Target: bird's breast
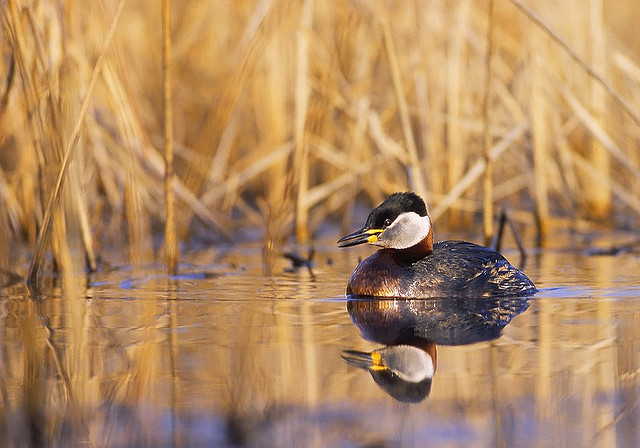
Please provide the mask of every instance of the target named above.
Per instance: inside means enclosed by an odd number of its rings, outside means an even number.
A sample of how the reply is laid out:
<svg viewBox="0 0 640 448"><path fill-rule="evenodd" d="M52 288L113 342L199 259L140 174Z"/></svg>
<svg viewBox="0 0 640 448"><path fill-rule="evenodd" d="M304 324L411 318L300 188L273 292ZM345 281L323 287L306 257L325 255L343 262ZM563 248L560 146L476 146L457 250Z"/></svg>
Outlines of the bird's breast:
<svg viewBox="0 0 640 448"><path fill-rule="evenodd" d="M413 281L411 272L408 266L400 263L392 256L382 250L375 253L364 260L358 265L352 274L347 285L347 294L388 297L400 297L407 296L411 285Z"/></svg>

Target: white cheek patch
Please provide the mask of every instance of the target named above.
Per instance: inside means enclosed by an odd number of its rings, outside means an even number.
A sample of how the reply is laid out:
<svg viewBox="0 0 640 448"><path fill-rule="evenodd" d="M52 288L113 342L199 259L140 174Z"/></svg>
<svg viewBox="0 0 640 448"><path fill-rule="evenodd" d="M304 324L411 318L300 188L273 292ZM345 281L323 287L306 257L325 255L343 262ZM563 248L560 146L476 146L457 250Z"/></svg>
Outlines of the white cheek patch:
<svg viewBox="0 0 640 448"><path fill-rule="evenodd" d="M378 236L377 245L387 248L400 249L405 249L414 246L428 236L431 226L429 216L420 217L416 212L407 212L398 216L398 218Z"/></svg>

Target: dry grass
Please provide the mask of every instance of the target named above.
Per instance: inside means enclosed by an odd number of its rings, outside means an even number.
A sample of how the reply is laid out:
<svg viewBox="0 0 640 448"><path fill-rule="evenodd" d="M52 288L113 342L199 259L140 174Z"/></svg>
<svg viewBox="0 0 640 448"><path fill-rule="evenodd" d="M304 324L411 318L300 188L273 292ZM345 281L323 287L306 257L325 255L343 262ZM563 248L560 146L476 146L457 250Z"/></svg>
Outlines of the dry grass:
<svg viewBox="0 0 640 448"><path fill-rule="evenodd" d="M599 0L560 3L543 0L494 0L491 15L488 2L457 1L361 2L323 2L282 0L245 2L173 2L171 14L171 66L163 70L162 10L157 2L128 2L119 16L121 2L60 3L7 0L1 11L2 27L0 81L0 265L9 262L12 243L27 242L34 250L33 276L48 246L61 266L66 247L82 247L91 269L102 245L127 247L131 262L149 258L152 228L165 220L164 157L165 141L175 158L176 238L185 239L198 220L227 237L241 225L264 227L267 256L294 234L302 242L310 240L321 223L332 216L349 218L355 200L376 204L392 191L412 189L425 195L437 220L448 214L450 225L468 225L476 212L484 212L488 238L493 207L507 205L537 224L542 237L558 218L606 220L614 224L636 225L640 211L640 159L638 150L640 102L640 44L626 24L636 12L634 1L618 2L607 17ZM169 260L178 255L170 244Z"/></svg>

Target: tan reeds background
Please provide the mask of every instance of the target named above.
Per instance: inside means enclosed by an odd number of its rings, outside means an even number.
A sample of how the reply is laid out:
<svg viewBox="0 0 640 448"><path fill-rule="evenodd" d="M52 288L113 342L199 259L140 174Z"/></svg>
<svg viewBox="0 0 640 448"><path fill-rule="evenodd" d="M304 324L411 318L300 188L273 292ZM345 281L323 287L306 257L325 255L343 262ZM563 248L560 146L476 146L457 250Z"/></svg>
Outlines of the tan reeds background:
<svg viewBox="0 0 640 448"><path fill-rule="evenodd" d="M172 89L173 129L177 238L183 239L202 222L216 234L229 236L241 225L264 228L267 256L294 232L301 243L311 239L320 223L334 216L349 220L355 200L376 204L392 191L412 189L426 196L436 221L457 226L471 224L475 211L489 213L509 204L515 217L537 225L542 237L559 217L563 224L590 219L635 226L640 212L640 159L638 150L640 102L640 42L632 25L640 20L634 1L620 1L605 10L602 1L494 0L491 22L488 1L331 2L260 0L252 2L172 2L170 48L172 77L164 78L161 4L157 2L39 2L8 0L1 7L2 28L0 74L0 264L9 262L11 243L26 241L33 249L66 157L69 162L58 203L52 201L51 247L61 267L66 247L83 247L91 267L102 245L127 247L131 262L152 258L151 233L165 220L164 160L166 131L164 93Z"/></svg>

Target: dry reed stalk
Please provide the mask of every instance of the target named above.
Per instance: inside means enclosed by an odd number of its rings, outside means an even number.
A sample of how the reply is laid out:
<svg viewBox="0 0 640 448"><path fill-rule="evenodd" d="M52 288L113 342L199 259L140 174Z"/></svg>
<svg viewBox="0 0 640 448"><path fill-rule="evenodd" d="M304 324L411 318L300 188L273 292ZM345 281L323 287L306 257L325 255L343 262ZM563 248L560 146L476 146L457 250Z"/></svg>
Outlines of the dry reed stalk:
<svg viewBox="0 0 640 448"><path fill-rule="evenodd" d="M37 161L32 159L28 151L23 151L18 162L19 167L18 172L23 180L22 186L18 190L16 195L22 198L24 213L21 224L26 234L27 241L30 247L35 246L37 240L38 226L42 221L42 207L39 195L34 194L38 187L39 173ZM32 175L35 171L38 175L34 176Z"/></svg>
<svg viewBox="0 0 640 448"><path fill-rule="evenodd" d="M456 3L452 26L449 32L448 52L446 62L446 70L448 75L445 80L447 121L446 126L448 160L448 173L447 186L450 192L463 176L465 164L465 152L464 147L466 135L461 125L462 117L462 98L466 84L463 67L465 56L465 41L466 29L469 25L469 14L470 2L466 0ZM451 212L449 221L452 226L459 226L462 222L462 214Z"/></svg>
<svg viewBox="0 0 640 448"><path fill-rule="evenodd" d="M241 60L235 70L224 90L218 103L208 113L203 127L193 145L196 151L212 162L216 160L212 151L216 148L215 143L219 142L226 128L248 76L253 72L268 42L269 33L279 26L280 3L275 4L271 1L267 0L259 4L264 6L257 8L254 16L244 34L243 41L247 46L242 48L243 52ZM202 187L206 174L200 169L200 165L189 164L183 175L185 191L189 191L197 197ZM289 7L288 2L280 2L285 5L283 9ZM191 214L190 209L185 215Z"/></svg>
<svg viewBox="0 0 640 448"><path fill-rule="evenodd" d="M569 153L571 160L579 170L589 176L590 181L602 188L603 187L615 195L624 203L635 211L640 215L640 200L634 193L629 191L625 186L610 177L602 177L599 167L593 164L594 163L568 147Z"/></svg>
<svg viewBox="0 0 640 448"><path fill-rule="evenodd" d="M555 138L554 144L558 149L558 162L562 174L562 178L566 186L566 190L571 197L569 199L573 210L577 209L578 200L580 193L578 178L571 164L571 158L570 153L572 150L567 139L567 135L576 127L578 122L576 118L573 117L563 124L562 127L554 132Z"/></svg>
<svg viewBox="0 0 640 448"><path fill-rule="evenodd" d="M106 61L102 71L104 83L112 103L115 123L121 142L109 142L109 146L114 148L112 155L106 145L94 145L92 153L94 162L97 166L96 171L100 176L100 180L111 208L124 211L121 220L116 216L114 221L123 221L127 223L127 230L129 261L135 264L144 263L153 260L153 251L151 239L151 220L154 213L152 186L155 180L142 164L142 147L143 133L139 119L134 111L130 96L123 82L123 78L112 61ZM103 134L91 139L95 141L103 141L107 137ZM97 126L95 122L89 128ZM122 197L120 190L122 184Z"/></svg>
<svg viewBox="0 0 640 448"><path fill-rule="evenodd" d="M450 208L452 208L452 204L459 199L464 192L482 175L486 167L484 160L480 159L475 164L471 166L458 182L438 204L430 214L433 220L435 221ZM499 157L516 141L525 134L529 127L526 121L518 125L502 138L499 142L494 145L489 154L491 162L495 160Z"/></svg>
<svg viewBox="0 0 640 448"><path fill-rule="evenodd" d="M365 171L362 175L358 174L357 169L365 158L366 145L367 117L370 104L370 99L365 97L357 101L356 108L356 114L354 126L351 136L350 144L353 149L347 156L349 160L345 160L346 165L353 174L351 178L353 182L344 190L344 197L341 199L347 203L347 213L343 216L342 223L343 229L347 229L352 220L356 196L361 188L361 184L368 184L364 180L366 174L370 171Z"/></svg>
<svg viewBox="0 0 640 448"><path fill-rule="evenodd" d="M310 136L309 139L310 146L313 150L314 156L319 160L324 162L329 165L341 170L357 168L359 162L354 160L353 155L355 151L350 151L346 153L331 145L331 143L318 137ZM364 129L361 130L364 134Z"/></svg>
<svg viewBox="0 0 640 448"><path fill-rule="evenodd" d="M358 164L357 170L346 172L339 176L322 184L315 186L308 191L306 207L310 208L327 199L352 183L354 175L361 175L371 170L372 164L369 162L367 162Z"/></svg>
<svg viewBox="0 0 640 448"><path fill-rule="evenodd" d="M6 69L5 89L0 98L0 118L5 113L9 102L10 95L14 85L15 75L16 61L12 50L11 52L9 62L9 66L7 70ZM5 28L4 23L5 16L3 13L2 17L3 23L3 29Z"/></svg>
<svg viewBox="0 0 640 448"><path fill-rule="evenodd" d="M112 174L118 178L121 184L131 185L131 192L133 200L132 204L140 204L129 210L135 212L129 216L129 223L140 238L145 238L134 245L141 255L139 261L148 260L147 252L150 248L149 197L153 188L144 189L144 185L152 185L154 179L160 181L164 179L165 161L156 149L142 144L144 132L142 123L133 106L134 101L123 82L123 76L117 74L111 62L105 61L104 73L105 81L115 105L116 116L119 132L123 139L127 150L123 152L121 164L128 168L124 171L117 165L109 166L108 156L101 151L94 151L95 160L102 167L109 167L106 170L99 170L112 207L119 209L121 201L110 176ZM177 197L189 206L190 211L211 227L215 229L225 237L229 237L229 225L224 218L215 215L192 193L184 185L179 179L174 177L174 190ZM103 133L100 138L109 140L109 134ZM113 146L121 146L117 142L113 142Z"/></svg>
<svg viewBox="0 0 640 448"><path fill-rule="evenodd" d="M6 216L7 221L4 229L8 231L12 229L16 233L20 227L20 222L25 213L23 205L19 203L19 201L16 196L16 192L11 188L3 171L0 166L0 206L5 207L6 209L5 213L0 213Z"/></svg>
<svg viewBox="0 0 640 448"><path fill-rule="evenodd" d="M240 115L236 109L232 113L222 135L214 156L211 163L211 168L209 172L207 182L212 185L216 186L223 181L225 172L227 171L231 154L234 148L234 142L240 129L241 123ZM284 117L284 113L281 115Z"/></svg>
<svg viewBox="0 0 640 448"><path fill-rule="evenodd" d="M97 269L97 260L93 244L93 234L89 220L87 205L84 195L84 192L78 182L78 178L75 178L73 182L74 186L72 189L77 192L75 204L76 208L76 212L79 221L82 240L88 268L90 272L95 272Z"/></svg>
<svg viewBox="0 0 640 448"><path fill-rule="evenodd" d="M613 140L598 122L598 121L578 100L571 92L568 88L555 77L549 76L550 79L575 116L590 134L595 139L603 146L614 159L621 163L636 179L640 181L640 169L636 165ZM606 179L611 176L605 176Z"/></svg>
<svg viewBox="0 0 640 448"><path fill-rule="evenodd" d="M17 63L28 117L27 122L30 129L29 136L32 144L35 157L31 157L27 150L19 152L19 158L23 183L26 228L29 240L35 242L35 236L42 221L42 205L40 201L45 190L46 192L44 174L46 165L43 154L41 143L45 134L45 119L42 113L42 108L38 107L40 95L30 69L29 71L30 61L26 52L26 35L15 2L10 1L7 8L0 8L0 12L2 19L3 31L12 49L12 55ZM37 181L29 174L37 172ZM39 189L41 195L32 194ZM36 219L30 219L32 215Z"/></svg>
<svg viewBox="0 0 640 448"><path fill-rule="evenodd" d="M421 133L419 133L420 142L426 153L423 162L425 169L430 174L425 176L425 187L432 191L438 186L437 191L440 191L440 172L436 169L431 172L427 169L427 161L431 158L432 154L439 154L431 149L438 144L432 142L434 132L431 131L436 128L435 124L430 124L430 117L429 96L427 86L427 78L425 73L419 71L414 78L414 82L416 93L417 110ZM432 197L425 197L428 202Z"/></svg>
<svg viewBox="0 0 640 448"><path fill-rule="evenodd" d="M307 199L307 190L309 186L309 151L305 137L310 91L309 56L309 47L314 5L314 0L304 0L299 26L296 33L297 38L296 59L296 75L294 103L294 161L296 196L295 219L295 232L298 243L306 243L309 239Z"/></svg>
<svg viewBox="0 0 640 448"><path fill-rule="evenodd" d="M497 76L493 76L493 84L494 93L499 99L501 105L505 107L507 116L515 122L520 122L525 119L526 114L523 108L523 106L516 97L514 92L511 91L511 87L507 86L504 81Z"/></svg>
<svg viewBox="0 0 640 448"><path fill-rule="evenodd" d="M6 269L11 263L9 256L11 252L11 242L13 240L8 219L9 213L6 209L4 201L0 200L0 269ZM4 283L4 279L1 283L0 284ZM0 368L0 375L2 373ZM2 417L0 414L0 420ZM1 383L0 388L1 390Z"/></svg>
<svg viewBox="0 0 640 448"><path fill-rule="evenodd" d="M508 0L530 20L540 28L560 46L571 58L575 62L584 69L587 74L601 85L614 102L627 114L638 127L640 127L640 116L616 91L595 69L582 58L553 30L532 10L519 0Z"/></svg>
<svg viewBox="0 0 640 448"><path fill-rule="evenodd" d="M62 207L66 212L69 223L75 227L77 222L78 231L70 233L69 237L73 239L79 234L82 241L87 266L90 272L94 272L97 268L96 256L93 246L93 237L89 219L89 212L86 199L90 193L86 190L87 178L84 174L86 163L84 154L81 150L69 167L68 180ZM73 129L74 121L78 117L80 104L77 98L73 93L82 84L80 75L81 67L70 56L66 56L60 68L58 82L60 91L58 104L54 104L53 99L49 99L51 105L50 109L57 127L49 132L56 132L59 136L54 140L59 141L60 151L69 144L67 140ZM78 137L77 145L81 147L85 146L82 138Z"/></svg>
<svg viewBox="0 0 640 448"><path fill-rule="evenodd" d="M531 130L534 164L534 196L535 200L537 229L537 242L539 246L545 244L549 229L549 210L547 178L547 166L551 161L549 157L550 139L548 133L549 118L548 105L544 100L547 96L545 86L545 80L543 64L541 53L546 47L534 28L529 40L530 64L531 69L530 80L530 90L529 113L531 121Z"/></svg>
<svg viewBox="0 0 640 448"><path fill-rule="evenodd" d="M25 98L32 92L35 96L30 100L40 111L32 129L38 131L33 133L34 140L39 140L39 146L35 146L37 150L42 152L39 156L39 194L43 202L47 196L53 172L64 159L64 149L68 144L69 135L73 135L73 121L78 111L73 97L67 93L67 87L78 83L78 77L74 75L74 69L78 68L73 59L65 55L58 42L54 42L55 49L48 48L54 52L59 51L63 54L59 69L59 77L57 85L48 76L43 87L33 81L39 77L39 70L50 75L52 69L47 69L47 64L54 63L44 59L46 44L40 37L39 29L31 9L27 9L23 15L26 20L35 50L35 57L30 68L36 75L29 75L30 82L34 82L30 93L25 89ZM75 248L77 234L67 233L68 224L75 230L75 218L70 212L79 205L71 199L78 194L79 187L78 183L71 183L65 191L59 191L60 196L67 199L59 199L57 204L63 203L60 208L56 207L52 214L52 250L56 262L55 267L63 271L62 276L63 282L68 288L73 274L63 269L74 269L73 259L70 254L72 244ZM46 224L47 213L46 209L41 226ZM65 168L71 169L70 161ZM93 253L90 249L87 253Z"/></svg>
<svg viewBox="0 0 640 448"><path fill-rule="evenodd" d="M213 214L207 207L203 201L199 199L176 177L174 180L174 187L176 195L181 201L188 205L190 210L204 222L217 230L222 236L229 237L229 225L224 217ZM139 160L144 168L148 169L151 175L157 179L164 179L164 158L157 152L155 148L143 147L143 151L139 155Z"/></svg>
<svg viewBox="0 0 640 448"><path fill-rule="evenodd" d="M248 165L241 169L236 169L217 189L212 189L208 192L204 194L199 202L203 207L207 204L211 204L219 200L225 195L238 188L243 186L252 179L268 170L271 167L281 162L287 158L294 149L294 142L286 142L286 143L265 154L259 150L251 154L246 158L250 159L241 165Z"/></svg>
<svg viewBox="0 0 640 448"><path fill-rule="evenodd" d="M492 179L493 169L493 165L490 159L490 152L492 144L492 138L490 133L491 117L489 112L493 80L492 71L492 63L494 48L493 40L494 18L494 0L489 0L488 22L486 59L485 74L485 81L483 103L483 135L484 139L483 158L485 165L485 169L483 181L483 224L484 244L489 245L493 238L493 184Z"/></svg>
<svg viewBox="0 0 640 448"><path fill-rule="evenodd" d="M388 157L395 159L403 165L410 163L408 157L403 147L384 131L379 115L379 114L374 111L370 111L368 115L368 129L370 138L374 141L381 152Z"/></svg>
<svg viewBox="0 0 640 448"><path fill-rule="evenodd" d="M161 9L162 17L162 33L163 37L162 48L163 98L164 110L163 119L165 151L165 174L164 178L165 192L165 245L167 269L169 275L175 275L177 271L179 253L175 220L174 170L173 155L174 138L173 123L173 71L171 33L171 7L170 0L163 0Z"/></svg>
<svg viewBox="0 0 640 448"><path fill-rule="evenodd" d="M410 188L423 197L427 197L426 185L423 178L422 166L419 162L418 152L411 126L411 120L402 82L402 78L400 72L400 66L392 36L387 22L383 20L380 24L383 40L387 54L391 71L402 131L404 138L409 161L409 166L408 175Z"/></svg>
<svg viewBox="0 0 640 448"><path fill-rule="evenodd" d="M616 51L612 58L612 62L620 76L624 77L628 90L628 96L634 104L640 104L640 67L628 57ZM635 166L640 166L640 152L635 151L635 142L640 134L640 129L633 126L624 126L627 134L625 139L627 144L622 144L630 149L628 151L630 157L633 161ZM634 183L631 187L636 195L640 197L640 183Z"/></svg>
<svg viewBox="0 0 640 448"><path fill-rule="evenodd" d="M114 160L106 147L105 142L100 138L105 134L98 128L93 128L91 140L95 142L92 154L93 168L97 177L99 176L100 182L104 191L104 197L100 198L116 210L122 210L122 205L123 201L120 195L119 184L126 184L125 175L120 168L124 164L119 161ZM135 159L133 157L127 162L131 162Z"/></svg>
<svg viewBox="0 0 640 448"><path fill-rule="evenodd" d="M447 25L443 18L446 14L447 5L443 2L427 2L423 4L416 4L416 39L421 48L421 52L424 58L424 66L415 76L416 99L418 107L418 113L421 123L420 139L423 147L425 176L430 195L443 193L446 189L446 170L447 160L445 123L446 118L441 114L446 108L446 89L442 88L446 83L447 73L443 68L446 64L445 53L447 36L445 30ZM435 202L431 196L429 202Z"/></svg>
<svg viewBox="0 0 640 448"><path fill-rule="evenodd" d="M348 99L340 93L327 92L326 96L331 96L333 107L344 112L352 121L348 126L344 145L352 150L342 151L335 147L327 138L309 135L309 143L313 149L313 154L318 162L323 162L340 172L337 176L342 177L346 172L350 173L349 182L345 184L343 188L333 194L326 197L327 203L323 204L315 211L316 219L320 213L324 213L325 216L338 208L342 208L341 219L342 226L346 229L350 225L355 197L361 189L361 176L359 168L363 161L367 161L366 150L367 143L366 134L367 130L366 117L368 112L369 98ZM353 31L345 29L345 34ZM334 73L334 79L340 76ZM348 92L345 96L350 96L352 92ZM317 186L311 188L317 190ZM320 222L317 218L314 222ZM326 183L332 180L327 179Z"/></svg>
<svg viewBox="0 0 640 448"><path fill-rule="evenodd" d="M36 102L39 97L36 84L29 69L29 61L27 57L28 53L26 47L28 42L25 42L26 36L20 16L18 13L16 3L12 0L8 2L8 7L1 8L3 31L7 39L11 44L13 60L17 61L18 69L28 111L32 118L29 122L32 131L30 135L37 154L41 155L42 151L38 150L40 142L37 136L44 128L45 121L41 114L41 110L37 106ZM37 121L37 126L33 125Z"/></svg>
<svg viewBox="0 0 640 448"><path fill-rule="evenodd" d="M58 207L60 195L66 173L73 156L73 152L79 136L80 129L89 106L89 101L93 92L98 76L101 70L105 55L114 34L118 20L125 4L125 0L120 0L110 27L105 36L103 48L100 53L92 72L91 78L76 121L69 137L64 153L64 158L56 182L54 189L49 197L33 258L28 271L27 282L30 288L37 289L38 277L38 270L42 261L54 211Z"/></svg>
<svg viewBox="0 0 640 448"><path fill-rule="evenodd" d="M590 42L589 48L592 67L606 80L607 66L606 46L602 0L589 0L587 8ZM589 214L593 217L600 220L610 217L611 206L611 192L607 189L591 188L596 184L587 182L585 192L589 206ZM606 126L605 121L607 105L606 94L596 80L592 80L590 84L591 96L590 106L594 116L599 123ZM609 177L611 166L610 155L600 142L592 139L590 147L590 156L595 166L599 167L602 177Z"/></svg>
<svg viewBox="0 0 640 448"><path fill-rule="evenodd" d="M624 75L631 79L631 81L637 85L640 85L640 67L637 62L633 61L629 56L624 54L620 52L616 52L612 58L615 65Z"/></svg>
<svg viewBox="0 0 640 448"><path fill-rule="evenodd" d="M530 177L528 173L520 173L511 178L496 184L493 189L493 198L496 203L506 199L510 196L514 195L520 191L525 190L530 187Z"/></svg>
<svg viewBox="0 0 640 448"><path fill-rule="evenodd" d="M140 181L131 170L127 170L127 178L124 184L124 210L126 222L128 223L128 233L129 261L134 264L144 263L153 260L153 250L148 237L151 233L149 221L145 216L145 202L143 196L143 188Z"/></svg>
<svg viewBox="0 0 640 448"><path fill-rule="evenodd" d="M275 147L279 147L291 138L292 124L289 119L291 92L287 87L290 83L290 70L281 62L291 56L296 46L285 32L276 32L272 37L271 44L266 47L264 53L264 60L261 66L265 73L266 80L256 79L254 89L265 89L265 98L255 107L256 121L261 124L260 134L265 133L267 140ZM259 200L263 195L265 200L259 203L258 212L247 206L241 196L233 202L243 204L242 212L247 216L247 221L256 220L258 227L266 228L263 240L263 274L270 274L276 258L278 249L283 246L291 231L291 221L296 200L289 195L292 185L292 176L288 174L287 165L289 159L288 155L275 161L262 172L263 192L258 194ZM213 189L217 186L210 177L209 182ZM228 157L222 152L221 157L225 162ZM261 145L256 148L256 152L265 147ZM219 157L220 149L217 150L215 158ZM221 177L218 186L225 181Z"/></svg>

